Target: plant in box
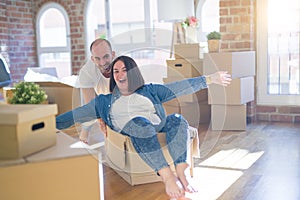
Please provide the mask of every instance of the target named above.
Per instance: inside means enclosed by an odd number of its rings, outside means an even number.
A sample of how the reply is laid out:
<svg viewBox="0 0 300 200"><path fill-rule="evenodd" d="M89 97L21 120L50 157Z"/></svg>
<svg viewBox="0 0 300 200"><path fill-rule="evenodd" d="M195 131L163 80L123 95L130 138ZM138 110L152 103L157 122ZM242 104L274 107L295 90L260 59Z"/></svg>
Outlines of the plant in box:
<svg viewBox="0 0 300 200"><path fill-rule="evenodd" d="M211 32L207 35L208 45L209 52L219 52L220 50L220 44L221 36L220 32L214 31L212 32Z"/></svg>
<svg viewBox="0 0 300 200"><path fill-rule="evenodd" d="M12 98L9 98L8 101L9 103L14 104L40 104L46 102L47 98L46 92L42 89L40 88L38 84L31 82L21 82L16 84L14 89Z"/></svg>

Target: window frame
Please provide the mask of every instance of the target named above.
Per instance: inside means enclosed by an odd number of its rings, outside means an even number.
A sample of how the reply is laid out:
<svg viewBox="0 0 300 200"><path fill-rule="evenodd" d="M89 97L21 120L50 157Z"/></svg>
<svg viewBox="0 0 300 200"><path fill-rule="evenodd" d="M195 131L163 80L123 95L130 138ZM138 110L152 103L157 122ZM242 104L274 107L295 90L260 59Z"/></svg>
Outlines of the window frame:
<svg viewBox="0 0 300 200"><path fill-rule="evenodd" d="M51 2L52 3L47 3L41 7L42 8L38 11L36 20L37 46L38 63L39 67L44 67L42 66L41 65L41 55L47 53L70 53L71 56L71 50L70 31L70 27L69 18L67 13L65 9L61 5L57 3ZM66 46L62 47L42 47L40 46L41 42L40 31L40 20L42 15L50 8L54 8L60 11L63 16L65 20L66 28L66 34L67 42ZM70 60L70 67L71 65L71 58Z"/></svg>
<svg viewBox="0 0 300 200"><path fill-rule="evenodd" d="M300 95L284 95L268 94L268 19L266 16L268 5L268 0L262 0L256 2L257 14L257 29L257 85L256 89L257 97L257 105L268 105L289 106L300 106Z"/></svg>

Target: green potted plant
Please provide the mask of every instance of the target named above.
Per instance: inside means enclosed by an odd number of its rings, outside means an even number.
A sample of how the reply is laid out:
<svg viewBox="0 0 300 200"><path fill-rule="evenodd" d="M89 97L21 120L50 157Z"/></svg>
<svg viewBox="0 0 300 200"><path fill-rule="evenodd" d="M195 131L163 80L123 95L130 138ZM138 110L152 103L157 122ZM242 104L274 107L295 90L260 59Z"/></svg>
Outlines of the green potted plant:
<svg viewBox="0 0 300 200"><path fill-rule="evenodd" d="M220 32L214 31L212 32L211 32L207 35L208 45L209 52L219 52L220 50L221 39L221 35Z"/></svg>
<svg viewBox="0 0 300 200"><path fill-rule="evenodd" d="M8 102L11 104L38 104L47 103L47 96L45 91L41 88L40 88L38 84L31 82L23 82L23 81L14 85L14 87L12 97L8 99Z"/></svg>

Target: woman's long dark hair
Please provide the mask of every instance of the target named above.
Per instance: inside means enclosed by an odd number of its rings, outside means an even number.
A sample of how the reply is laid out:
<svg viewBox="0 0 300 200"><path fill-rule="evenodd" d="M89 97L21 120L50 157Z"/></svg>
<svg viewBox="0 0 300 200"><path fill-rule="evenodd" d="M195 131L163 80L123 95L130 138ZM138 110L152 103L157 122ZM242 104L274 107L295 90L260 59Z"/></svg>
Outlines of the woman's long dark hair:
<svg viewBox="0 0 300 200"><path fill-rule="evenodd" d="M125 56L120 56L116 58L115 58L113 62L110 64L111 69L110 88L110 92L114 92L113 91L116 86L116 82L113 75L114 71L113 68L116 62L118 61L122 61L124 64L126 68L127 72L128 88L129 92L134 92L145 84L144 78L143 77L136 63L131 57Z"/></svg>

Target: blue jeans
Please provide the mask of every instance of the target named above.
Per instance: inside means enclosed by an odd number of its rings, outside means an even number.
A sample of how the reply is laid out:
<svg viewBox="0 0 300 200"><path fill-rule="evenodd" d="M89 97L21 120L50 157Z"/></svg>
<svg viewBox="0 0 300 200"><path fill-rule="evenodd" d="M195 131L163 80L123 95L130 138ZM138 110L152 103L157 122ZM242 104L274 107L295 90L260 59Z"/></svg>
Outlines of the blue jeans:
<svg viewBox="0 0 300 200"><path fill-rule="evenodd" d="M134 147L137 152L142 159L156 172L161 169L169 166L163 154L162 149L158 140L157 134L163 134L158 132L165 132L167 145L169 152L174 162L175 166L180 163L186 162L187 155L188 123L181 115L177 114L172 114L167 117L161 124L157 126L153 125L150 121L142 117L137 117L129 121L126 125L122 130L121 133L130 137Z"/></svg>

